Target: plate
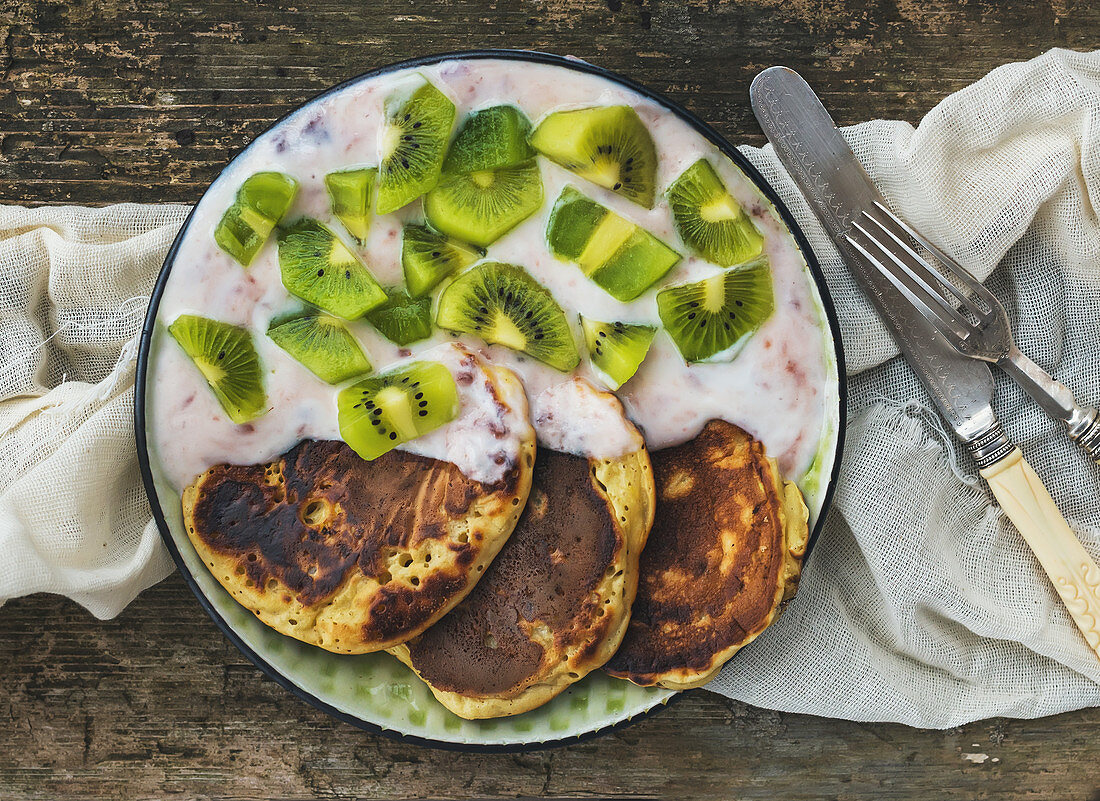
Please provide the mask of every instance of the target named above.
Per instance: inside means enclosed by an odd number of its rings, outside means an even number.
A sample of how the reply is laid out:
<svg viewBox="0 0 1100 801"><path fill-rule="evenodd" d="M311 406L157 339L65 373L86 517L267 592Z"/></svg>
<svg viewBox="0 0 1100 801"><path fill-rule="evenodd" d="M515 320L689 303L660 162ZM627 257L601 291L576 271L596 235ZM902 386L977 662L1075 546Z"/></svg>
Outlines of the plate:
<svg viewBox="0 0 1100 801"><path fill-rule="evenodd" d="M136 380L135 427L141 472L157 526L177 566L204 609L224 633L265 674L307 703L355 726L431 746L469 750L522 750L565 744L628 724L668 703L676 693L658 688L642 688L595 671L542 707L514 717L479 721L465 721L443 708L410 670L385 653L350 656L334 654L282 635L260 622L215 580L195 552L183 528L180 499L150 449L146 424L150 390L148 380L167 332L157 321L160 302L178 251L191 223L189 216L170 249L153 292L141 338ZM274 124L269 131L307 107L361 81L398 70L422 67L448 60L500 59L551 65L592 74L631 90L681 118L734 162L770 202L789 229L808 266L828 330L823 330L835 383L827 387L827 424L815 463L814 490L821 503L808 543L812 549L831 499L840 460L844 427L844 381L843 358L834 309L822 273L797 225L769 185L734 147L701 121L668 99L615 73L572 59L531 51L485 50L448 53L397 63L368 72L322 93Z"/></svg>

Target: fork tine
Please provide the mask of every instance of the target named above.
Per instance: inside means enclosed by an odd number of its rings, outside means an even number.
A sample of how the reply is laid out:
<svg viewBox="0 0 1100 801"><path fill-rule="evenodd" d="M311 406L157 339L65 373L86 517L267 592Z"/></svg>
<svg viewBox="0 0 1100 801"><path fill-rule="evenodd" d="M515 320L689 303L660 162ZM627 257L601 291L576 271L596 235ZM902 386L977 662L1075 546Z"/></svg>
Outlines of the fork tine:
<svg viewBox="0 0 1100 801"><path fill-rule="evenodd" d="M927 304L921 297L917 295L889 268L850 235L846 235L847 242L855 249L888 279L908 300L914 304L924 317L930 321L955 347L960 347L965 337L954 326L953 321L943 316L938 309Z"/></svg>
<svg viewBox="0 0 1100 801"><path fill-rule="evenodd" d="M880 211L894 224L933 254L939 261L948 280L944 283L951 285L954 281L964 285L992 311L993 306L990 302L991 294L987 288L974 276L954 259L946 254L878 200L874 202L874 206Z"/></svg>
<svg viewBox="0 0 1100 801"><path fill-rule="evenodd" d="M945 296L945 290L959 301L962 312L969 311L976 316L981 316L981 312L974 309L967 295L940 274L905 240L876 217L864 211L863 217L875 224L878 230L882 231L897 247L901 248L911 261L906 261L903 265L912 278L921 284L922 288L944 299L944 303L951 306L952 310L959 311Z"/></svg>
<svg viewBox="0 0 1100 801"><path fill-rule="evenodd" d="M858 223L852 225L885 259L875 257L850 234L846 235L846 239L866 258L872 262L907 298L914 303L947 334L949 331L961 341L966 339L972 329L971 323L964 317L939 293L932 290L915 276L911 268L900 258ZM908 254L912 257L916 254Z"/></svg>

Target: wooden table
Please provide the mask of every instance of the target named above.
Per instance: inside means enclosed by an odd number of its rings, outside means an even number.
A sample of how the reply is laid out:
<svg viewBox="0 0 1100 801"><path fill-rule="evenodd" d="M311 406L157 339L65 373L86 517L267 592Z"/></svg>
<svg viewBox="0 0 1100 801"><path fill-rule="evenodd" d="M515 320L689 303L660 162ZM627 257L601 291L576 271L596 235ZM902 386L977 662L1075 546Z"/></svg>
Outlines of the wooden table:
<svg viewBox="0 0 1100 801"><path fill-rule="evenodd" d="M938 100L1004 62L1032 57L1053 46L1100 47L1100 8L1086 0L928 0L418 0L212 0L3 0L0 4L0 201L14 203L193 202L230 156L275 119L324 87L386 62L431 52L474 47L522 47L575 55L630 75L682 102L735 142L762 143L745 97L750 80L762 67L784 62L808 76L842 125L880 116L917 122ZM98 622L69 601L40 596L8 603L0 615L0 799L280 798L635 797L914 799L1037 798L1100 801L1100 709L1036 721L986 721L943 732L841 722L754 709L700 690L635 726L574 747L522 755L465 755L405 745L340 724L304 705L261 676L217 631L177 576L142 595L115 621Z"/></svg>

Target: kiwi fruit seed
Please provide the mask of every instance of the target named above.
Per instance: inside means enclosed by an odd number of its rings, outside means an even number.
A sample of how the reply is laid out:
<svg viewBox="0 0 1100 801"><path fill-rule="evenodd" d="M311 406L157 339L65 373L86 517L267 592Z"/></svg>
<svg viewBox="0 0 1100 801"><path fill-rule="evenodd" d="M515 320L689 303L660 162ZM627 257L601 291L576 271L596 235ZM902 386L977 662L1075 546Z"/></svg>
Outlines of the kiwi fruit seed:
<svg viewBox="0 0 1100 801"><path fill-rule="evenodd" d="M380 160L377 211L382 215L399 209L431 189L438 181L455 117L455 106L444 94L420 75L414 84L388 97L384 103L385 124L380 137Z"/></svg>
<svg viewBox="0 0 1100 801"><path fill-rule="evenodd" d="M423 435L454 419L459 412L459 401L455 382L449 370L439 362L413 361L381 374L369 377L341 391L338 395L338 420L341 437L364 460L374 460L399 445Z"/></svg>
<svg viewBox="0 0 1100 801"><path fill-rule="evenodd" d="M203 375L223 409L232 421L239 424L248 422L267 412L267 402L263 384L261 364L250 333L246 328L195 315L186 314L180 316L168 326L169 332Z"/></svg>
<svg viewBox="0 0 1100 801"><path fill-rule="evenodd" d="M387 301L366 314L366 318L383 336L398 345L404 346L412 342L427 338L431 333L431 296L414 298L402 287L386 288Z"/></svg>
<svg viewBox="0 0 1100 801"><path fill-rule="evenodd" d="M761 257L703 280L669 287L657 293L657 303L660 318L686 361L728 361L733 359L748 340L770 316L775 308L770 265L765 257Z"/></svg>
<svg viewBox="0 0 1100 801"><path fill-rule="evenodd" d="M520 109L510 105L499 105L474 112L467 117L448 152L443 167L444 173L463 173L517 166L528 162L535 158L535 152L528 143L527 138L531 130L530 122Z"/></svg>
<svg viewBox="0 0 1100 801"><path fill-rule="evenodd" d="M580 320L592 366L603 381L612 390L616 390L630 379L636 372L647 354L656 332L656 327L652 326L617 322L602 322L590 320L581 317Z"/></svg>
<svg viewBox="0 0 1100 801"><path fill-rule="evenodd" d="M629 303L666 275L680 259L680 255L644 229L588 198L571 186L566 186L551 211L547 229L547 239L551 252L559 258L577 263L588 277L618 300Z"/></svg>
<svg viewBox="0 0 1100 801"><path fill-rule="evenodd" d="M460 274L440 295L436 321L440 327L458 332L475 334L491 344L499 344L523 352L563 372L572 371L579 362L579 355L565 314L549 292L520 267L496 262L483 262Z"/></svg>
<svg viewBox="0 0 1100 801"><path fill-rule="evenodd" d="M425 295L446 277L466 268L484 256L484 251L453 238L436 232L422 225L406 225L403 230L401 261L406 284L409 294L414 297Z"/></svg>
<svg viewBox="0 0 1100 801"><path fill-rule="evenodd" d="M348 232L361 244L365 243L369 230L371 211L371 201L378 172L377 168L355 168L328 173L325 177L325 184L329 195L332 213L343 225Z"/></svg>
<svg viewBox="0 0 1100 801"><path fill-rule="evenodd" d="M341 319L317 310L292 312L273 319L267 330L268 337L322 380L330 384L336 384L367 373L371 371L371 365L360 345Z"/></svg>
<svg viewBox="0 0 1100 801"><path fill-rule="evenodd" d="M657 156L652 138L633 108L623 105L615 105L554 112L546 116L530 136L530 144L541 154L583 178L623 196L647 208L653 208L655 195Z"/></svg>
<svg viewBox="0 0 1100 801"><path fill-rule="evenodd" d="M289 176L276 172L260 172L247 178L237 193L235 201L226 211L215 228L214 237L217 244L243 266L249 266L268 236L288 210L298 191L298 182Z"/></svg>
<svg viewBox="0 0 1100 801"><path fill-rule="evenodd" d="M382 288L367 268L339 237L321 223L310 218L302 218L289 227L280 229L278 233L278 254L283 284L289 292L319 308L346 319L355 319L386 301L386 296Z"/></svg>
<svg viewBox="0 0 1100 801"><path fill-rule="evenodd" d="M543 187L538 163L532 163L520 166L445 175L424 198L424 210L429 224L441 232L483 248L494 242L540 208L543 201Z"/></svg>
<svg viewBox="0 0 1100 801"><path fill-rule="evenodd" d="M726 267L746 261L759 255L763 248L763 238L749 217L730 194L712 166L705 158L701 158L688 168L671 184L666 193L676 226L685 243L703 258L719 266Z"/></svg>

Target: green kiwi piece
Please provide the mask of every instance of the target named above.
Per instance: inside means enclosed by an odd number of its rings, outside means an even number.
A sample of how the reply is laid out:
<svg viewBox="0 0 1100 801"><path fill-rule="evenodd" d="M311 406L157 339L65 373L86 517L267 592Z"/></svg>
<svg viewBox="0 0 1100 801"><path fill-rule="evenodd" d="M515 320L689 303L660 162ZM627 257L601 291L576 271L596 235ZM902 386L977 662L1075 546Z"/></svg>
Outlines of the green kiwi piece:
<svg viewBox="0 0 1100 801"><path fill-rule="evenodd" d="M411 296L418 297L426 294L446 277L466 268L484 256L484 251L420 225L406 225L403 230L401 259L406 285Z"/></svg>
<svg viewBox="0 0 1100 801"><path fill-rule="evenodd" d="M657 156L652 137L632 107L617 105L556 112L547 115L530 136L529 142L538 152L581 177L627 198L647 208L653 208L655 195Z"/></svg>
<svg viewBox="0 0 1100 801"><path fill-rule="evenodd" d="M359 343L347 328L344 321L332 315L315 310L293 312L273 319L267 330L268 337L322 380L330 384L336 384L370 372L372 367Z"/></svg>
<svg viewBox="0 0 1100 801"><path fill-rule="evenodd" d="M371 200L378 172L377 168L354 168L328 173L325 177L325 184L329 195L332 213L343 225L348 232L362 245L368 236L371 214Z"/></svg>
<svg viewBox="0 0 1100 801"><path fill-rule="evenodd" d="M582 315L580 319L592 366L610 389L616 390L630 379L636 372L647 354L656 333L656 327L652 326L617 322L602 322L585 319Z"/></svg>
<svg viewBox="0 0 1100 801"><path fill-rule="evenodd" d="M286 228L280 228L278 235L278 253L283 284L289 292L319 308L346 319L355 319L386 301L385 292L368 269L337 235L321 223L310 218L303 218Z"/></svg>
<svg viewBox="0 0 1100 801"><path fill-rule="evenodd" d="M387 301L366 314L366 318L381 334L391 341L401 346L427 338L431 333L431 296L414 298L402 287L386 288Z"/></svg>
<svg viewBox="0 0 1100 801"><path fill-rule="evenodd" d="M741 263L759 255L763 249L763 238L749 217L728 191L711 164L705 158L701 158L688 168L671 184L666 193L677 228L685 243L706 260L723 267Z"/></svg>
<svg viewBox="0 0 1100 801"><path fill-rule="evenodd" d="M403 443L424 435L455 418L460 410L456 385L450 371L439 362L415 361L358 382L340 392L337 399L339 427L342 439L365 460L373 460Z"/></svg>
<svg viewBox="0 0 1100 801"><path fill-rule="evenodd" d="M535 157L535 152L528 143L527 138L531 130L530 122L520 109L510 105L499 105L474 112L467 117L448 152L443 167L444 173L463 173L517 166L528 162Z"/></svg>
<svg viewBox="0 0 1100 801"><path fill-rule="evenodd" d="M559 258L577 263L589 278L618 300L628 302L635 299L668 273L680 259L680 255L644 229L586 197L570 185L563 189L551 212L547 229L547 239L551 252Z"/></svg>
<svg viewBox="0 0 1100 801"><path fill-rule="evenodd" d="M218 401L231 420L239 424L255 419L267 411L267 401L263 385L262 368L250 332L245 328L195 315L186 314L180 316L168 326L169 332L203 375Z"/></svg>
<svg viewBox="0 0 1100 801"><path fill-rule="evenodd" d="M540 171L537 162L522 166L445 175L435 187L424 196L424 209L428 222L439 231L483 248L494 242L540 208L543 201L543 189Z"/></svg>
<svg viewBox="0 0 1100 801"><path fill-rule="evenodd" d="M440 327L458 332L475 334L491 344L499 344L523 352L563 372L572 371L579 362L579 355L565 314L549 292L520 267L496 262L483 262L460 274L440 295L436 321Z"/></svg>
<svg viewBox="0 0 1100 801"><path fill-rule="evenodd" d="M380 139L381 156L377 208L378 214L388 214L406 205L433 187L439 178L455 117L455 106L443 93L419 75L416 84L388 97L384 103L385 123Z"/></svg>
<svg viewBox="0 0 1100 801"><path fill-rule="evenodd" d="M775 308L770 265L764 256L701 281L672 286L657 292L658 315L686 361L728 361L733 359L748 340L770 316Z"/></svg>
<svg viewBox="0 0 1100 801"><path fill-rule="evenodd" d="M284 174L275 172L262 172L251 175L238 190L235 201L226 211L215 228L214 237L218 245L243 266L249 266L268 236L290 207L298 191L298 181Z"/></svg>

